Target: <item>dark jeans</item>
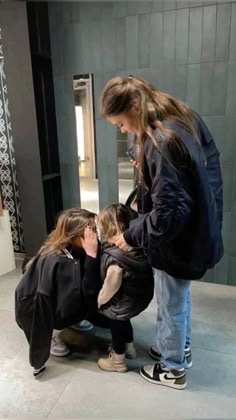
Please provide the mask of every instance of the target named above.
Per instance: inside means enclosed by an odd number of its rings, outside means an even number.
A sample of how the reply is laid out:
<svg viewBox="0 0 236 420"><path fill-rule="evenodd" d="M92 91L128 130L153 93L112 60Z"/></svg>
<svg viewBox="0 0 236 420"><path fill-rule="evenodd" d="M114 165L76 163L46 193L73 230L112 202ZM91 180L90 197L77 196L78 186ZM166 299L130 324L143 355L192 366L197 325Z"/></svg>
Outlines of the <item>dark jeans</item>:
<svg viewBox="0 0 236 420"><path fill-rule="evenodd" d="M126 321L114 320L110 320L110 326L112 338L112 346L116 354L121 354L125 353L125 344L133 342L133 329L130 320Z"/></svg>

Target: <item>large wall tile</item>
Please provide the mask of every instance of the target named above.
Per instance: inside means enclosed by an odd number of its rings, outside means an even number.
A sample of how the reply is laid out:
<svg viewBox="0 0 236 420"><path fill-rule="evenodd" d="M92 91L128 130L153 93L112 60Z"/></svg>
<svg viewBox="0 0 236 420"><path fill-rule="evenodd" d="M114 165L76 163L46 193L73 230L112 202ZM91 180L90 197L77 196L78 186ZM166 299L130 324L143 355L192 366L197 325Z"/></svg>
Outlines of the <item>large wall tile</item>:
<svg viewBox="0 0 236 420"><path fill-rule="evenodd" d="M233 186L233 190L232 205L232 210L236 215L236 169L235 164L234 167L232 173L232 177L231 181ZM233 157L233 163L234 165L235 163L235 154L234 152ZM234 222L232 219L232 223L235 223L235 219ZM234 132L235 134L235 131ZM235 149L235 146L234 147Z"/></svg>
<svg viewBox="0 0 236 420"><path fill-rule="evenodd" d="M206 116L211 115L212 113L212 96L213 82L212 84L213 76L214 64L215 63L212 62L208 63L201 63L201 73L200 94L200 105L201 115Z"/></svg>
<svg viewBox="0 0 236 420"><path fill-rule="evenodd" d="M94 82L94 99L95 115L95 119L99 119L101 118L99 106L99 99L103 88L105 84L104 79L104 73L95 73L94 76L93 80Z"/></svg>
<svg viewBox="0 0 236 420"><path fill-rule="evenodd" d="M126 18L126 67L128 68L132 67L134 68L138 67L138 36L138 16L129 16L127 17Z"/></svg>
<svg viewBox="0 0 236 420"><path fill-rule="evenodd" d="M176 5L177 9L188 8L191 1L192 0L177 0L177 1Z"/></svg>
<svg viewBox="0 0 236 420"><path fill-rule="evenodd" d="M215 141L217 146L220 153L220 160L222 164L234 164L234 157L236 154L236 143L234 138L236 130L236 121L235 117L215 116L208 117L203 117ZM232 179L233 174L231 174Z"/></svg>
<svg viewBox="0 0 236 420"><path fill-rule="evenodd" d="M125 1L119 2L114 2L113 7L113 16L116 17L122 17L126 16L127 12L127 2Z"/></svg>
<svg viewBox="0 0 236 420"><path fill-rule="evenodd" d="M236 257L236 243L235 239L236 235L236 222L235 224L236 216L236 212L232 212L231 215L231 223L230 230L229 247L229 255L232 256Z"/></svg>
<svg viewBox="0 0 236 420"><path fill-rule="evenodd" d="M203 278L204 281L210 283L214 283L214 267L213 269L209 269L205 274Z"/></svg>
<svg viewBox="0 0 236 420"><path fill-rule="evenodd" d="M230 255L229 259L228 272L228 280L227 284L229 285L236 286L236 257L231 257Z"/></svg>
<svg viewBox="0 0 236 420"><path fill-rule="evenodd" d="M163 13L152 13L151 16L151 59L150 57L151 63L151 67L154 68L160 67L161 63L162 63L163 51Z"/></svg>
<svg viewBox="0 0 236 420"><path fill-rule="evenodd" d="M217 0L204 0L203 3L204 6L211 5L216 5L217 4Z"/></svg>
<svg viewBox="0 0 236 420"><path fill-rule="evenodd" d="M227 60L229 56L230 29L231 9L231 4L222 4L218 6L217 11L217 15L216 38L216 44L215 59L216 61L221 60Z"/></svg>
<svg viewBox="0 0 236 420"><path fill-rule="evenodd" d="M232 6L231 13L231 23L230 42L230 58L231 60L236 59L236 41L235 43L236 37L236 3L232 3L231 8Z"/></svg>
<svg viewBox="0 0 236 420"><path fill-rule="evenodd" d="M186 99L187 79L187 73L188 69L187 65L177 65L175 68L175 80L174 95L179 99L185 101Z"/></svg>
<svg viewBox="0 0 236 420"><path fill-rule="evenodd" d="M116 43L116 29L112 20L107 18L105 18L102 22L102 43L103 51L102 55L103 61L104 71L107 71L112 70L116 68L116 47L115 49Z"/></svg>
<svg viewBox="0 0 236 420"><path fill-rule="evenodd" d="M213 115L225 115L226 106L227 92L228 67L228 62L215 62L213 76L213 81L212 100L212 104L211 111Z"/></svg>
<svg viewBox="0 0 236 420"><path fill-rule="evenodd" d="M190 8L195 7L199 7L203 5L203 1L205 0L190 0Z"/></svg>
<svg viewBox="0 0 236 420"><path fill-rule="evenodd" d="M236 117L236 83L235 79L236 71L236 61L231 61L233 62L229 62L229 70L227 88L227 97L226 114L229 115L235 115Z"/></svg>
<svg viewBox="0 0 236 420"><path fill-rule="evenodd" d="M126 36L126 22L125 18L119 18L115 20L115 21L116 47L116 69L122 69L126 68L126 52L125 48Z"/></svg>
<svg viewBox="0 0 236 420"><path fill-rule="evenodd" d="M152 3L151 1L127 1L127 15L133 16L139 14L145 14L150 13L150 11Z"/></svg>
<svg viewBox="0 0 236 420"><path fill-rule="evenodd" d="M81 59L84 64L83 71L87 73L90 72L95 72L95 71L99 72L103 71L103 66L102 45L102 39L101 35L102 31L102 20L97 20L95 24L94 21L91 25L88 20L82 21L82 22L80 28L81 28L80 33L80 46L81 50L80 53Z"/></svg>
<svg viewBox="0 0 236 420"><path fill-rule="evenodd" d="M201 60L202 35L202 22L203 8L198 7L196 8L190 8L189 29L189 55L188 59L189 63L199 63Z"/></svg>
<svg viewBox="0 0 236 420"><path fill-rule="evenodd" d="M163 28L163 59L166 64L174 64L175 60L175 48L176 26L176 11L174 10L172 11L165 11L163 17L164 15Z"/></svg>
<svg viewBox="0 0 236 420"><path fill-rule="evenodd" d="M113 2L105 2L104 4L103 2L102 13L102 19L109 20L111 21L113 19L114 11Z"/></svg>
<svg viewBox="0 0 236 420"><path fill-rule="evenodd" d="M176 12L176 64L186 64L188 61L188 55L189 33L189 9L185 8L187 9L181 9Z"/></svg>
<svg viewBox="0 0 236 420"><path fill-rule="evenodd" d="M216 20L216 6L205 6L207 7L203 7L203 23L202 44L202 49L201 60L205 62L212 61L214 61L215 53L215 42Z"/></svg>
<svg viewBox="0 0 236 420"><path fill-rule="evenodd" d="M164 5L163 7L164 0L157 0L155 1L156 0L152 1L151 8L151 12L163 11Z"/></svg>
<svg viewBox="0 0 236 420"><path fill-rule="evenodd" d="M200 64L192 64L188 66L187 87L187 91L186 100L189 106L193 108L195 111L199 112L200 106Z"/></svg>
<svg viewBox="0 0 236 420"><path fill-rule="evenodd" d="M222 259L220 261L215 267L214 272L214 283L221 284L227 284L228 276L228 271L229 259L227 255L224 255Z"/></svg>
<svg viewBox="0 0 236 420"><path fill-rule="evenodd" d="M69 6L69 22L72 23L79 23L80 21L80 4L77 2L71 2L67 7Z"/></svg>
<svg viewBox="0 0 236 420"><path fill-rule="evenodd" d="M232 210L233 190L233 184L232 180L233 166L231 165L222 164L221 167L222 171L223 183L224 206L224 211L226 211L227 212Z"/></svg>
<svg viewBox="0 0 236 420"><path fill-rule="evenodd" d="M231 243L230 245L232 230L231 232L232 214L231 212L224 212L223 220L222 233L224 245L225 254L229 255L230 253ZM234 225L236 226L235 222Z"/></svg>
<svg viewBox="0 0 236 420"><path fill-rule="evenodd" d="M140 15L139 18L138 42L139 50L139 67L142 68L149 68L150 66L150 55L151 33L151 18L150 14L146 14L144 15Z"/></svg>
<svg viewBox="0 0 236 420"><path fill-rule="evenodd" d="M164 92L168 92L169 94L174 95L175 87L175 67L173 66L167 66L163 69L162 70L162 82L160 87Z"/></svg>
<svg viewBox="0 0 236 420"><path fill-rule="evenodd" d="M96 23L97 21L102 19L103 11L103 7L101 7L100 3L95 1L96 2L79 2L80 8L80 21L85 23L87 22L91 24L92 26L92 22ZM67 7L68 9L67 2L62 2L67 10Z"/></svg>
<svg viewBox="0 0 236 420"><path fill-rule="evenodd" d="M155 86L159 89L162 90L163 76L162 66L158 68L154 69L141 69L140 76Z"/></svg>
<svg viewBox="0 0 236 420"><path fill-rule="evenodd" d="M175 10L176 8L176 0L164 0L163 3L163 10Z"/></svg>

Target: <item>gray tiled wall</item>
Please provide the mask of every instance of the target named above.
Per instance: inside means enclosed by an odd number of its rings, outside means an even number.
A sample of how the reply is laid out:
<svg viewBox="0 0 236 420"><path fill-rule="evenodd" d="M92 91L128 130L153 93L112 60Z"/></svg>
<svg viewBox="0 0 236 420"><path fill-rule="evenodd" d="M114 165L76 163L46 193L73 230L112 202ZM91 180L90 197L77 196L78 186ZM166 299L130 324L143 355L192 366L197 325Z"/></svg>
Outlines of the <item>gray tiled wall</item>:
<svg viewBox="0 0 236 420"><path fill-rule="evenodd" d="M236 166L235 162L236 148L236 2L225 0L211 1L179 0L162 0L158 1L145 1L89 2L57 3L53 2L49 4L55 77L72 79L73 73L94 73L95 94L96 142L98 158L98 166L100 207L117 199L117 158L116 132L104 121L100 119L98 104L99 95L105 82L115 75L138 74L156 85L185 101L203 116L213 134L221 154L222 168L224 183L224 222L223 231L225 246L225 256L215 269L208 272L204 280L213 282L236 285ZM73 97L68 84L66 93L71 103ZM65 118L64 123L69 134L73 130ZM104 160L104 149L110 158Z"/></svg>

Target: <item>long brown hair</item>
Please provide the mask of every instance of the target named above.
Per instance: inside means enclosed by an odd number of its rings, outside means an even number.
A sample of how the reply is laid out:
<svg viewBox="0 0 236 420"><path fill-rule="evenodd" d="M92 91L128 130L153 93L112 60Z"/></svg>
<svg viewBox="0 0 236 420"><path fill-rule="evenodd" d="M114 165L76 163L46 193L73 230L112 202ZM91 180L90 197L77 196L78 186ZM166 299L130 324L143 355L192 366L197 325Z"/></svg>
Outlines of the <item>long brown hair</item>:
<svg viewBox="0 0 236 420"><path fill-rule="evenodd" d="M129 227L129 223L131 219L131 214L127 206L119 203L117 204L111 204L107 206L99 212L98 217L98 223L101 235L102 235L102 239L106 241L106 240L110 239L115 236L124 232Z"/></svg>
<svg viewBox="0 0 236 420"><path fill-rule="evenodd" d="M157 89L151 84L139 77L134 76L124 77L117 76L110 80L105 86L102 92L100 100L100 110L103 117L105 118L123 113L128 113L133 106L139 112L138 119L138 137L140 149L139 160L141 162L143 155L143 149L147 136L151 137L155 147L159 148L151 129L155 128L159 128L159 135L164 137L171 141L175 141L178 148L181 154L185 154L186 150L185 145L174 131L164 126L163 121L167 119L173 120L190 133L196 140L199 143L198 135L193 112L186 104L172 96Z"/></svg>
<svg viewBox="0 0 236 420"><path fill-rule="evenodd" d="M96 216L96 214L84 209L73 208L62 211L59 215L57 219L56 225L52 232L49 235L40 249L37 255L44 255L56 251L58 251L69 246L72 242L78 235L82 235L85 228L89 223L90 219L94 219Z"/></svg>

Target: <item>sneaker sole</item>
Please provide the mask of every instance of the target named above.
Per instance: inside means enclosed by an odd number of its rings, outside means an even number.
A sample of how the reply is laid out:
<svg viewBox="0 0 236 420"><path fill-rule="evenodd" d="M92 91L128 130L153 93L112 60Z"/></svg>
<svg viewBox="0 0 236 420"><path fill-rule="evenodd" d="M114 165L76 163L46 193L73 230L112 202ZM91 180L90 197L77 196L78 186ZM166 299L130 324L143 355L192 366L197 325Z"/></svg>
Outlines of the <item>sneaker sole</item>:
<svg viewBox="0 0 236 420"><path fill-rule="evenodd" d="M149 350L148 353L150 357L158 363L160 363L160 358L156 356ZM186 364L188 365L184 368L186 369L188 369L191 368L193 366L193 362L192 361Z"/></svg>
<svg viewBox="0 0 236 420"><path fill-rule="evenodd" d="M94 326L92 326L88 328L80 328L73 326L69 327L75 331L80 332L88 332L93 330L94 328Z"/></svg>
<svg viewBox="0 0 236 420"><path fill-rule="evenodd" d="M98 364L99 368L104 371L111 372L121 373L125 373L128 371L128 367L127 369L114 370L113 368L108 369L110 368L106 368L106 369L102 367Z"/></svg>
<svg viewBox="0 0 236 420"><path fill-rule="evenodd" d="M176 389L180 390L185 389L187 385L187 381L183 384L182 385L174 384L166 382L156 381L149 378L142 372L142 368L140 371L140 375L147 381L156 385L160 385L170 387L174 389Z"/></svg>
<svg viewBox="0 0 236 420"><path fill-rule="evenodd" d="M63 353L57 353L52 351L54 350L50 351L50 355L52 356L59 357L64 357L69 355L70 354L70 350L67 350L67 351Z"/></svg>
<svg viewBox="0 0 236 420"><path fill-rule="evenodd" d="M192 361L188 363L187 364L186 369L188 369L192 367L193 366L193 362Z"/></svg>

